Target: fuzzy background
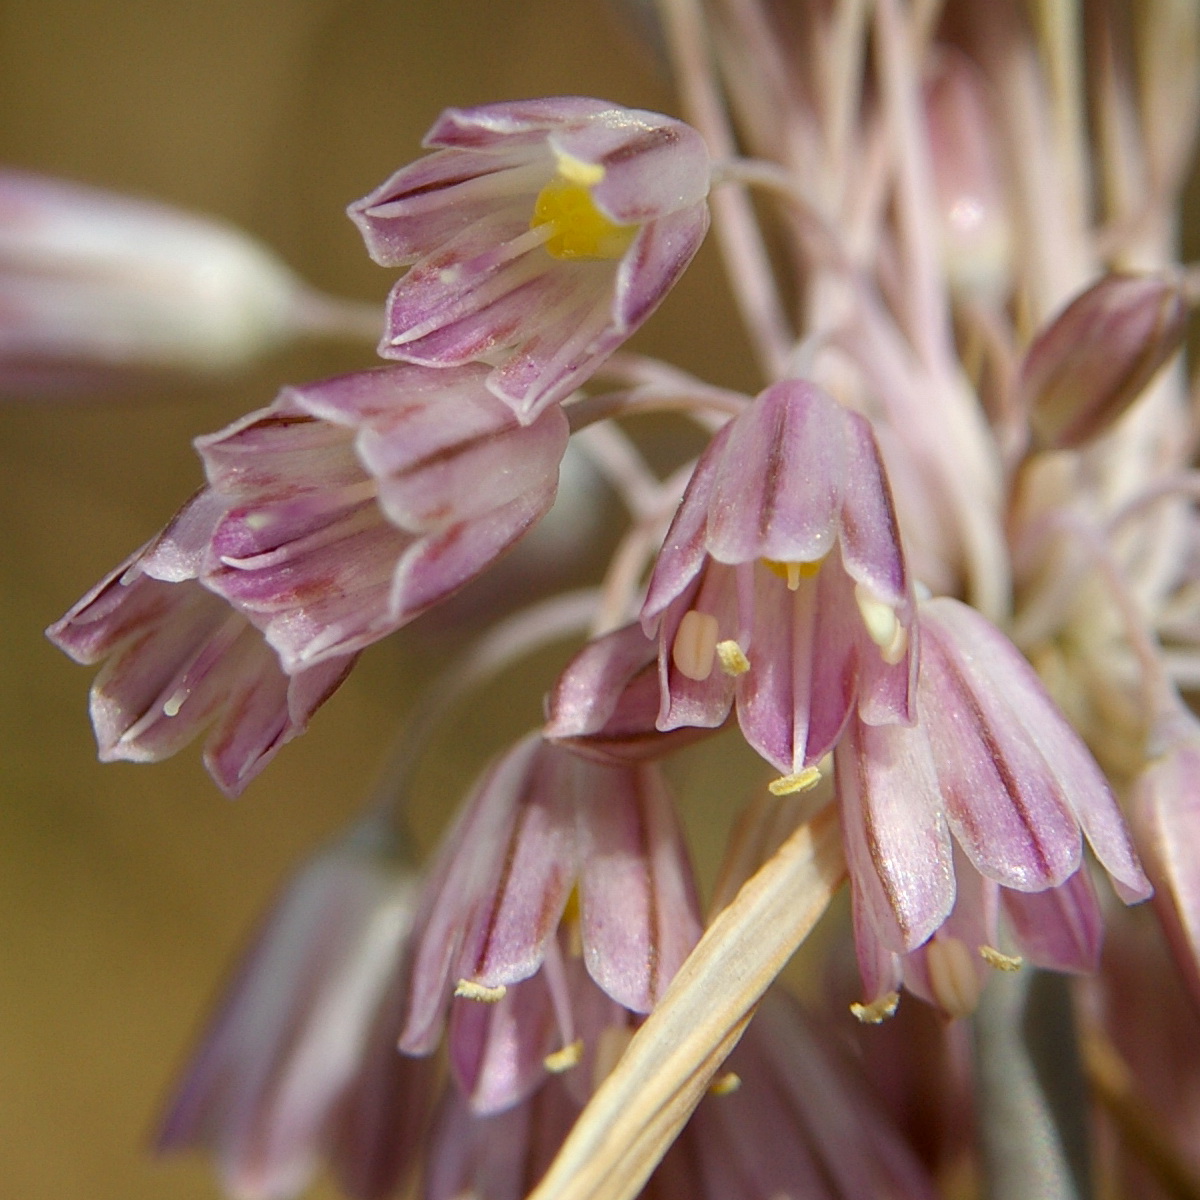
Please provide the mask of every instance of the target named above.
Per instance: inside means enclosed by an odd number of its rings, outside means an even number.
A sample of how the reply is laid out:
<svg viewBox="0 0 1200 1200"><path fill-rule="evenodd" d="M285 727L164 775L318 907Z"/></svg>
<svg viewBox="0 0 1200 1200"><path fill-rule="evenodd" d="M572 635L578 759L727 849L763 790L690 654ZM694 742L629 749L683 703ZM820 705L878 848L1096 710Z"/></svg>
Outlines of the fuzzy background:
<svg viewBox="0 0 1200 1200"><path fill-rule="evenodd" d="M278 387L371 363L372 350L291 352L226 385L81 403L16 403L0 408L0 1195L15 1200L198 1200L218 1195L208 1164L193 1158L155 1162L147 1150L157 1111L231 959L289 869L346 822L369 790L399 720L461 632L449 616L418 625L367 654L345 687L238 802L227 802L205 776L194 748L159 766L98 765L85 710L91 670L74 665L45 641L41 630L160 526L201 481L190 440L270 401ZM418 153L420 136L443 106L548 94L598 94L629 105L671 110L672 99L655 55L623 14L602 4L549 0L0 0L0 162L156 198L221 217L254 232L311 282L335 294L382 301L393 275L370 263L342 209ZM485 757L533 724L560 652L504 677L485 700L456 712L421 769L416 830L427 847ZM710 247L638 343L724 383L754 387L740 334L717 285L716 255ZM720 756L684 772L734 774L733 759ZM466 597L454 613L466 624L493 591ZM585 521L583 534L560 533L550 559L575 538L602 539ZM524 575L506 584L514 602L529 584Z"/></svg>

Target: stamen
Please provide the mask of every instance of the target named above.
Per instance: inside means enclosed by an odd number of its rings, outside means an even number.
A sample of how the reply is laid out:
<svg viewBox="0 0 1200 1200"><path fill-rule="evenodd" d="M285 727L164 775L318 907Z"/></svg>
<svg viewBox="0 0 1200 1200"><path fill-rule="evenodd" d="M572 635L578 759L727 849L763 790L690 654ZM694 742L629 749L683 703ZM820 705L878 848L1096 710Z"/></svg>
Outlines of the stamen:
<svg viewBox="0 0 1200 1200"><path fill-rule="evenodd" d="M581 1061L583 1053L583 1044L582 1039L577 1039L558 1050L547 1054L543 1060L543 1064L548 1071L553 1074L560 1074L576 1066Z"/></svg>
<svg viewBox="0 0 1200 1200"><path fill-rule="evenodd" d="M815 577L820 571L825 558L803 562L782 562L763 558L762 563L774 574L785 581L790 591L797 591L802 580Z"/></svg>
<svg viewBox="0 0 1200 1200"><path fill-rule="evenodd" d="M750 670L750 661L736 640L728 639L717 643L715 648L717 657L724 673L734 677L744 674Z"/></svg>
<svg viewBox="0 0 1200 1200"><path fill-rule="evenodd" d="M507 988L503 985L493 987L465 979L460 979L455 986L454 996L488 1004L498 1003L506 994Z"/></svg>
<svg viewBox="0 0 1200 1200"><path fill-rule="evenodd" d="M908 638L907 630L900 623L893 607L875 596L861 584L855 584L855 598L868 633L872 640L880 647L885 664L894 665L901 661L907 648Z"/></svg>
<svg viewBox="0 0 1200 1200"><path fill-rule="evenodd" d="M681 620L672 647L672 660L677 669L687 678L697 682L703 682L711 675L716 654L719 629L717 619L709 614L690 609Z"/></svg>
<svg viewBox="0 0 1200 1200"><path fill-rule="evenodd" d="M870 1004L852 1003L850 1007L851 1012L861 1023L879 1024L894 1014L898 1006L900 998L899 993L894 991L889 991Z"/></svg>
<svg viewBox="0 0 1200 1200"><path fill-rule="evenodd" d="M926 959L931 987L938 1004L952 1017L964 1017L973 1013L978 1005L982 986L966 944L956 937L947 935L935 938L927 947Z"/></svg>
<svg viewBox="0 0 1200 1200"><path fill-rule="evenodd" d="M726 1071L713 1080L709 1087L709 1093L714 1096L723 1096L731 1094L740 1088L742 1081L739 1075L733 1071Z"/></svg>
<svg viewBox="0 0 1200 1200"><path fill-rule="evenodd" d="M984 944L979 947L980 956L992 967L1005 972L1017 972L1023 964L1022 956L1010 956L991 946Z"/></svg>
<svg viewBox="0 0 1200 1200"><path fill-rule="evenodd" d="M544 244L548 253L559 259L609 260L623 257L637 233L638 226L620 224L610 219L595 204L590 189L603 180L605 168L560 153L557 174L538 192L530 225L531 230L548 225L550 232Z"/></svg>
<svg viewBox="0 0 1200 1200"><path fill-rule="evenodd" d="M772 795L779 796L788 795L808 790L815 786L821 780L821 772L818 766L810 766L797 773L785 775L768 783L768 790Z"/></svg>

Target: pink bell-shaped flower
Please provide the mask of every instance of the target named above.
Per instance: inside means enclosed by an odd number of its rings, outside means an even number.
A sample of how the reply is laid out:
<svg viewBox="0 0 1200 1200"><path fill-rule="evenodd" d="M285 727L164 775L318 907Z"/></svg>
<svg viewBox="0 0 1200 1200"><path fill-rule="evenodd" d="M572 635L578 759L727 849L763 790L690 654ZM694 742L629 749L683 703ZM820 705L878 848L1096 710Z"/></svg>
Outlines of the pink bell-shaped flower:
<svg viewBox="0 0 1200 1200"><path fill-rule="evenodd" d="M855 903L857 940L864 982L873 1004L904 980L923 979L914 989L936 999L948 1011L974 1005L945 998L971 994L964 962L980 972L979 951L996 966L1005 956L996 951L997 904L1003 907L1014 942L1035 963L1064 970L1091 970L1098 953L1101 917L1081 862L1085 837L1126 903L1144 899L1152 892L1104 775L1019 651L979 613L951 598L923 602L920 609L921 655L915 726L873 726L853 720L834 751L834 768L848 865ZM916 977L899 959L924 946ZM937 950L935 936L953 939L955 945Z"/></svg>
<svg viewBox="0 0 1200 1200"><path fill-rule="evenodd" d="M179 1087L158 1133L158 1149L205 1148L214 1154L227 1191L240 1200L288 1200L304 1189L322 1155L328 1157L355 1200L379 1200L390 1193L416 1156L433 1098L434 1075L428 1062L402 1057L395 1049L399 1012L389 984L398 977L411 923L417 881L385 829L369 819L311 860L286 889L245 959Z"/></svg>
<svg viewBox="0 0 1200 1200"><path fill-rule="evenodd" d="M273 405L197 442L213 489L229 506L212 537L203 582L261 629L289 674L356 651L399 628L479 574L527 533L552 505L569 429L559 408L524 426L484 386L487 368L477 365L438 370L405 364L284 389Z"/></svg>
<svg viewBox="0 0 1200 1200"><path fill-rule="evenodd" d="M710 161L698 132L675 119L590 98L562 97L446 110L424 140L435 153L404 168L349 210L376 263L412 267L391 292L382 356L438 367L483 360L494 365L487 386L526 422L581 384L648 317L688 264L706 233Z"/></svg>
<svg viewBox="0 0 1200 1200"><path fill-rule="evenodd" d="M482 778L430 869L416 918L410 1006L400 1046L409 1053L430 1053L439 1043L451 990L457 995L449 1049L464 1088L482 1110L495 1111L525 1095L540 1075L556 1029L565 1053L577 1038L588 1051L587 1026L612 1022L584 1019L579 996L600 989L610 1003L641 1014L651 1009L700 935L700 918L691 870L670 797L653 765L614 766L581 759L533 734L496 761ZM458 1015L462 1003L495 1005L489 1012ZM581 983L575 960L587 968ZM508 1047L499 1055L495 1038Z"/></svg>
<svg viewBox="0 0 1200 1200"><path fill-rule="evenodd" d="M870 423L808 383L788 381L771 386L716 436L701 458L660 552L641 616L647 634L657 634L662 695L657 728L722 725L736 698L738 720L749 744L786 775L803 779L836 742L852 711L870 725L911 722L915 657L914 606L888 486Z"/></svg>
<svg viewBox="0 0 1200 1200"><path fill-rule="evenodd" d="M205 764L221 789L236 796L286 742L303 732L312 713L333 693L353 665L354 655L337 655L288 676L252 624L199 582L209 542L226 508L207 488L188 502L157 537L119 566L46 632L53 642L79 663L105 662L92 687L90 707L101 759L146 762L168 758L208 729L204 752Z"/></svg>

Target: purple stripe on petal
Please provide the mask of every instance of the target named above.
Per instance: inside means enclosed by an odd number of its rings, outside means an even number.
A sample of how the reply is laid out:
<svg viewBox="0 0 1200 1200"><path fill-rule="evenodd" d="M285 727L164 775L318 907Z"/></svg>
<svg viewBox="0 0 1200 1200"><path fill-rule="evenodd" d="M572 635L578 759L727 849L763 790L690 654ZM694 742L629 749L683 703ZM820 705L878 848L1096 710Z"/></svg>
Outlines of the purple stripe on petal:
<svg viewBox="0 0 1200 1200"><path fill-rule="evenodd" d="M836 779L848 868L855 883L857 902L882 944L893 953L907 953L922 943L947 919L956 898L950 834L944 815L931 748L922 730L893 726L873 728L852 722L834 752Z"/></svg>
<svg viewBox="0 0 1200 1200"><path fill-rule="evenodd" d="M618 1003L636 1012L650 1011L701 934L701 923L690 863L670 797L657 770L651 766L609 767L581 761L575 768L579 794L583 868L580 880L581 927L585 962L593 979Z"/></svg>

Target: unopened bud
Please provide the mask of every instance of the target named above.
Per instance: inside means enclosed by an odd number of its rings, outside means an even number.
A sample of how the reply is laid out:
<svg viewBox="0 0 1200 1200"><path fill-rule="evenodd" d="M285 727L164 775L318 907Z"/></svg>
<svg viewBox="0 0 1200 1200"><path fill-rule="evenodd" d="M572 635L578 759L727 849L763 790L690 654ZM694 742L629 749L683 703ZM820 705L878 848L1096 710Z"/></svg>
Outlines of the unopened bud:
<svg viewBox="0 0 1200 1200"><path fill-rule="evenodd" d="M1155 374L1181 347L1190 311L1183 287L1165 276L1109 274L1080 294L1041 331L1027 352L1019 374L1019 397L1028 414L1035 446L1040 449L1069 449L1078 447L1107 430L1138 397Z"/></svg>
<svg viewBox="0 0 1200 1200"><path fill-rule="evenodd" d="M328 306L333 320L332 302L312 295L282 263L254 240L232 227L161 205L54 179L4 169L0 174L0 393L21 394L94 389L150 372L219 373L244 368L315 320L309 308Z"/></svg>
<svg viewBox="0 0 1200 1200"><path fill-rule="evenodd" d="M924 110L937 211L943 266L952 286L970 293L1000 294L1009 279L1012 238L997 150L1000 143L982 76L966 56L948 49L939 53L924 89Z"/></svg>

